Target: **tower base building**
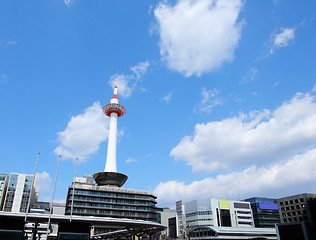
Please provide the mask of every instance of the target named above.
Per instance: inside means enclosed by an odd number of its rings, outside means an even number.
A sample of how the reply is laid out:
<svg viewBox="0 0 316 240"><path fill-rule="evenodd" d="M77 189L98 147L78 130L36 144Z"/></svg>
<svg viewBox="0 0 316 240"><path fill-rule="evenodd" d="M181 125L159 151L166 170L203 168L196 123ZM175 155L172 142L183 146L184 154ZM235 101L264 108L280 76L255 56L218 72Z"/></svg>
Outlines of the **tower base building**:
<svg viewBox="0 0 316 240"><path fill-rule="evenodd" d="M92 183L92 177L84 177L82 178L76 178L72 184L68 191L66 205L66 215L96 216L99 217L126 218L136 220L152 221L157 222L156 201L156 197L151 193L132 189L122 188L114 186L103 185L99 186ZM93 235L120 229L119 225L116 228L105 226L103 227L94 227Z"/></svg>

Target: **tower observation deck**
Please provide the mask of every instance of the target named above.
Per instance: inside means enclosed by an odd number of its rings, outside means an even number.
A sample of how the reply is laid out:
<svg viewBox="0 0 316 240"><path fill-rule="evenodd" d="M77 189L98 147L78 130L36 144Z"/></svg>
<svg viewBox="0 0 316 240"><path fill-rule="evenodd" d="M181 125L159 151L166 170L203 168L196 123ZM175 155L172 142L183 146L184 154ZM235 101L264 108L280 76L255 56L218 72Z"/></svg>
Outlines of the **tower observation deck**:
<svg viewBox="0 0 316 240"><path fill-rule="evenodd" d="M118 103L117 92L117 88L115 85L114 92L114 97L109 101L111 102L103 107L103 111L106 116L110 117L108 144L106 163L105 167L104 172L95 173L93 176L98 185L112 185L120 187L125 183L128 177L126 175L117 172L116 154L117 142L117 121L118 117L122 117L126 112L126 108Z"/></svg>

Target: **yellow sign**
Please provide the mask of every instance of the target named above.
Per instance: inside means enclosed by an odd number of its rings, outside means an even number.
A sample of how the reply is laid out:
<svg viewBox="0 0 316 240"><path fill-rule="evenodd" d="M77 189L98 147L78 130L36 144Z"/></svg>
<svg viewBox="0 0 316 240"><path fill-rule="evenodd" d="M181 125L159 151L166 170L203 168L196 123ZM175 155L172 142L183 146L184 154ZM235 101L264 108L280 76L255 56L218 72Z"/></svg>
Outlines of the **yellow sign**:
<svg viewBox="0 0 316 240"><path fill-rule="evenodd" d="M230 209L229 206L229 201L227 200L220 200L220 209L225 209L229 210Z"/></svg>

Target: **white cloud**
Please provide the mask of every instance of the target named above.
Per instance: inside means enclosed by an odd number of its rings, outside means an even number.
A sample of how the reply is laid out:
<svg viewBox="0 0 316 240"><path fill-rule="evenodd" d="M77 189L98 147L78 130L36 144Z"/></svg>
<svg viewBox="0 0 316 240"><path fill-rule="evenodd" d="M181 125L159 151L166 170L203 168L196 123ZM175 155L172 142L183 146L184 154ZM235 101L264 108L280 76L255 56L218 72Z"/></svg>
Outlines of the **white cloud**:
<svg viewBox="0 0 316 240"><path fill-rule="evenodd" d="M40 193L38 194L45 193L46 193L50 191L50 187L51 179L50 175L46 172L45 171L41 173L36 173L36 191Z"/></svg>
<svg viewBox="0 0 316 240"><path fill-rule="evenodd" d="M314 92L316 92L316 84L315 84L312 90Z"/></svg>
<svg viewBox="0 0 316 240"><path fill-rule="evenodd" d="M262 165L281 160L285 158L304 151L316 146L316 108L315 97L308 94L297 93L290 101L285 102L278 108L272 112L268 110L258 111L254 111L247 114L242 113L238 116L220 121L210 122L196 125L194 135L192 136L185 136L176 147L172 149L170 155L177 160L183 160L192 167L194 172L204 171L208 172L218 170L238 169L250 166L254 164Z"/></svg>
<svg viewBox="0 0 316 240"><path fill-rule="evenodd" d="M159 25L160 43L161 58L167 62L168 67L181 73L188 77L194 75L199 76L204 73L219 68L223 63L232 61L234 57L234 51L238 44L241 34L242 23L236 21L243 5L243 2L239 0L179 0L176 5L172 6L164 2L160 2L155 9L154 13Z"/></svg>
<svg viewBox="0 0 316 240"><path fill-rule="evenodd" d="M172 93L173 92L169 92L166 96L164 96L162 100L166 102L167 103L169 103L171 99Z"/></svg>
<svg viewBox="0 0 316 240"><path fill-rule="evenodd" d="M127 163L139 162L135 159L130 157L130 158L127 159L126 162Z"/></svg>
<svg viewBox="0 0 316 240"><path fill-rule="evenodd" d="M107 117L103 114L101 106L99 102L95 102L93 105L85 109L83 113L72 117L64 131L58 133L58 138L59 146L55 150L56 155L62 155L62 159L74 159L78 156L79 161L83 161L87 159L91 154L96 153L99 149L100 143L106 140L108 136L108 125L109 121Z"/></svg>
<svg viewBox="0 0 316 240"><path fill-rule="evenodd" d="M181 200L189 201L197 198L207 198L209 197L226 199L226 193L230 199L237 199L239 195L242 198L257 196L281 197L287 195L295 194L304 190L314 192L316 191L316 186L314 183L316 180L316 148L301 154L299 154L289 159L283 163L278 163L265 167L259 167L252 166L244 170L236 171L231 173L219 175L215 177L209 177L199 181L195 181L189 184L182 182L175 181L161 182L153 192L158 196L158 204L161 206L174 206L176 201Z"/></svg>
<svg viewBox="0 0 316 240"><path fill-rule="evenodd" d="M203 86L201 96L202 94L202 100L199 106L199 109L204 112L210 113L212 111L213 107L220 105L223 105L223 101L219 96L219 92L218 90L214 88L210 90L208 90L204 87Z"/></svg>
<svg viewBox="0 0 316 240"><path fill-rule="evenodd" d="M136 65L132 67L131 66L131 71L135 74L137 79L140 79L142 75L144 75L146 73L149 66L149 62L147 61L143 62L141 62Z"/></svg>
<svg viewBox="0 0 316 240"><path fill-rule="evenodd" d="M126 98L130 96L140 80L142 76L146 73L149 66L149 61L144 61L146 62L141 62L134 66L132 66L130 70L134 73L130 75L118 74L116 74L111 76L109 81L110 85L114 88L116 85L118 88L118 94L123 97Z"/></svg>
<svg viewBox="0 0 316 240"><path fill-rule="evenodd" d="M288 46L294 38L295 36L295 28L282 28L280 32L276 34L273 34L272 37L273 44L270 50L270 52L272 55L275 51L275 49L279 49L277 48Z"/></svg>
<svg viewBox="0 0 316 240"><path fill-rule="evenodd" d="M135 87L135 85L130 86L129 84L130 80L130 77L125 75L115 74L117 75L112 75L109 82L110 82L110 85L114 88L116 85L118 89L118 94L123 97L125 98L130 96L132 92Z"/></svg>
<svg viewBox="0 0 316 240"><path fill-rule="evenodd" d="M74 3L75 0L64 0L64 3L68 6L69 6Z"/></svg>

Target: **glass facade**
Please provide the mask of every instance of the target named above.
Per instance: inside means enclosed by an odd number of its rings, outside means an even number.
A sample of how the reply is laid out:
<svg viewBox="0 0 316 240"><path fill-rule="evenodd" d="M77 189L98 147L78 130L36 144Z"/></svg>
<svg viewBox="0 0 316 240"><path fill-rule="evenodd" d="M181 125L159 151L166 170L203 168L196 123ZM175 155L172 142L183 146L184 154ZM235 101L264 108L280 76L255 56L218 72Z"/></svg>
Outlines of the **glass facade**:
<svg viewBox="0 0 316 240"><path fill-rule="evenodd" d="M9 180L7 192L4 206L3 211L12 212L26 212L29 199L30 199L30 194L34 194L34 190L32 186L33 180L33 175L11 173L13 174L10 174L10 180Z"/></svg>
<svg viewBox="0 0 316 240"><path fill-rule="evenodd" d="M100 216L107 217L126 218L153 221L157 221L156 202L156 196L152 195L151 193L143 192L131 189L124 189L116 187L98 186L86 184L75 184L75 189L73 193L73 187L70 187L68 192L66 208L66 214L71 214L72 197L73 199L73 207L72 214L79 215Z"/></svg>
<svg viewBox="0 0 316 240"><path fill-rule="evenodd" d="M278 206L276 202L278 200L269 198L264 198L252 197L254 198L245 199L245 201L250 202L253 213L255 227L264 228L274 228L276 223L280 223L280 217L278 209Z"/></svg>

